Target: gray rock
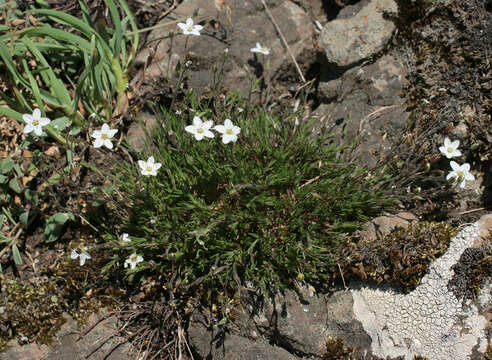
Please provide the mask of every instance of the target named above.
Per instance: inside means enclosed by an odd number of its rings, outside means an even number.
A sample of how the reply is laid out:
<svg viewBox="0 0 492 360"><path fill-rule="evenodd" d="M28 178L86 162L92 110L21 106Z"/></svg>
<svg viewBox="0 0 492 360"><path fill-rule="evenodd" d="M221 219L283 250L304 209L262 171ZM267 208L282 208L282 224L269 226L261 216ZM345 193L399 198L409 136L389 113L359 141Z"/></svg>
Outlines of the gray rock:
<svg viewBox="0 0 492 360"><path fill-rule="evenodd" d="M136 121L132 122L127 133L127 141L131 147L137 151L141 151L144 149L146 136L147 134L151 135L153 131L158 125L158 121L155 116L147 112L143 112L137 116Z"/></svg>
<svg viewBox="0 0 492 360"><path fill-rule="evenodd" d="M136 59L136 66L141 68L132 80L132 85L140 94L148 92L152 82L167 77L176 77L174 71L179 62L184 63L190 60L189 67L190 75L187 80L188 86L199 92L212 86L214 75L211 70L214 65L220 68L224 58L224 51L228 48L228 57L224 65L224 76L221 84L227 90L237 89L247 96L251 83L250 76L254 78L260 74L271 76L285 63L292 62L274 26L260 2L240 1L227 2L223 7L215 6L216 2L208 0L182 1L174 13L179 18L191 17L198 8L200 16L194 20L204 26L200 36L184 36L175 24L153 30L149 35L150 46L143 50ZM294 56L298 56L307 49L313 47L313 34L314 28L309 15L301 8L290 1L266 1ZM257 41L271 49L269 56L256 56L249 50L255 46ZM172 38L166 37L171 31L176 35ZM168 23L170 19L164 19L161 23Z"/></svg>
<svg viewBox="0 0 492 360"><path fill-rule="evenodd" d="M328 62L340 68L347 68L352 67L360 63L364 60L384 49L396 28L395 24L391 21L383 17L384 12L397 13L397 3L393 0L373 0L362 8L353 16L349 18L339 18L324 25L320 38L320 42L324 48ZM351 9L343 8L347 12Z"/></svg>
<svg viewBox="0 0 492 360"><path fill-rule="evenodd" d="M300 288L297 293L288 289L284 295L277 295L274 300L268 300L260 310L250 307L239 314L235 324L240 330L242 335L250 337L255 334L275 342L292 353L315 357L321 357L326 351L326 341L330 338L341 338L345 345L355 347L361 354L370 348L371 341L368 335L364 331L360 322L354 319L353 302L350 292L344 291L338 291L330 295L315 294L313 288Z"/></svg>
<svg viewBox="0 0 492 360"><path fill-rule="evenodd" d="M99 321L106 311L102 311L99 315L94 314L89 317L88 326L89 327L97 323L86 335L80 338L80 332L78 329L76 320L66 314L67 320L54 340L53 346L49 346L31 343L32 344L19 345L16 341L12 341L8 350L0 354L0 360L10 360L14 359L31 360L80 360L88 358L96 360L127 360L136 358L132 346L117 334L116 322L114 317L109 317L103 320Z"/></svg>
<svg viewBox="0 0 492 360"><path fill-rule="evenodd" d="M367 241L374 240L383 237L388 234L394 229L398 227L407 228L410 224L414 224L418 223L418 219L413 214L406 212L401 212L397 214L389 216L381 216L374 219L367 223L364 228L360 235L362 240L363 239Z"/></svg>
<svg viewBox="0 0 492 360"><path fill-rule="evenodd" d="M372 166L381 158L390 153L391 149L390 138L400 138L406 123L407 116L403 99L400 96L406 77L406 69L394 55L385 55L374 63L367 66L352 68L337 79L321 82L318 90L325 103L318 107L313 113L313 117L324 127L335 136L334 141L351 145L358 144L353 155L364 165Z"/></svg>
<svg viewBox="0 0 492 360"><path fill-rule="evenodd" d="M213 331L209 330L208 321L208 317L203 314L195 313L193 317L188 330L189 340L190 344L202 359L227 360L261 360L265 359L278 360L296 360L298 358L281 348L271 345L263 339L252 340L246 337L240 336L233 334L220 334L216 327Z"/></svg>

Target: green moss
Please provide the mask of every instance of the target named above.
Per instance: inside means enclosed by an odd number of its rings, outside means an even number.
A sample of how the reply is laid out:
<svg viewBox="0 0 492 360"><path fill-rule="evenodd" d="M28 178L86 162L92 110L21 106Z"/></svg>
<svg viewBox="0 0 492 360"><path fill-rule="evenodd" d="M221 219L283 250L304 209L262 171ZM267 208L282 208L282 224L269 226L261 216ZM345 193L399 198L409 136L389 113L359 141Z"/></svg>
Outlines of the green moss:
<svg viewBox="0 0 492 360"><path fill-rule="evenodd" d="M353 350L351 347L345 346L342 339L338 338L334 339L330 337L326 343L326 353L323 355L322 360L358 360L353 357Z"/></svg>
<svg viewBox="0 0 492 360"><path fill-rule="evenodd" d="M103 251L92 251L93 258L81 268L77 262L62 260L49 267L40 270L41 277L33 277L30 284L21 284L19 280L10 280L5 284L6 304L6 311L0 315L0 321L6 325L0 328L0 352L7 350L8 342L21 334L26 337L28 342L33 342L50 345L54 337L66 320L63 314L67 313L77 320L79 327L86 325L90 315L102 308L110 309L114 307L115 299L123 299L123 292L108 284L101 275L100 269L107 260L104 256Z"/></svg>
<svg viewBox="0 0 492 360"><path fill-rule="evenodd" d="M492 344L489 343L487 347L486 353L484 355L481 360L492 360Z"/></svg>
<svg viewBox="0 0 492 360"><path fill-rule="evenodd" d="M2 336L3 342L7 342L18 334L24 335L30 342L34 341L38 343L46 344L50 344L53 336L61 327L65 321L62 315L63 309L58 299L56 286L52 281L46 280L35 286L29 285L20 285L17 281L13 280L7 284L7 303L5 313L7 317L6 323L8 330Z"/></svg>
<svg viewBox="0 0 492 360"><path fill-rule="evenodd" d="M384 283L395 285L406 291L411 291L419 285L421 279L426 273L431 262L445 252L449 245L451 239L457 231L446 223L423 222L419 224L410 226L406 229L399 228L382 238L365 240L352 244L345 252L340 264L345 280L350 279L376 282L378 284ZM342 276L335 272L335 276Z"/></svg>

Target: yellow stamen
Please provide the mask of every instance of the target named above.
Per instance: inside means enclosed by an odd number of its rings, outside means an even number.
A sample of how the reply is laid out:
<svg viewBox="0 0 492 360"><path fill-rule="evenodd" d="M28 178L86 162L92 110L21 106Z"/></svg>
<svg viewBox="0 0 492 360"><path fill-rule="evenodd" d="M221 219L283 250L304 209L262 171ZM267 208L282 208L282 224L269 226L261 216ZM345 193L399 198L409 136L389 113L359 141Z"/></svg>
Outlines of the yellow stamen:
<svg viewBox="0 0 492 360"><path fill-rule="evenodd" d="M226 133L229 135L233 134L232 129L228 129L227 128Z"/></svg>
<svg viewBox="0 0 492 360"><path fill-rule="evenodd" d="M199 128L198 130L197 128L197 133L201 134L205 131L201 128Z"/></svg>

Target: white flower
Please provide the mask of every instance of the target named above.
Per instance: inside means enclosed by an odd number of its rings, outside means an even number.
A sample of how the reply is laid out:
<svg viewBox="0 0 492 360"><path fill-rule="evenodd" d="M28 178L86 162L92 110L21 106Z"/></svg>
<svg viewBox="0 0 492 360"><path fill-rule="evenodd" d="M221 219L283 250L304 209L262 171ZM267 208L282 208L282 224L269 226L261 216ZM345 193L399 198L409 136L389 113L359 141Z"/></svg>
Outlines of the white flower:
<svg viewBox="0 0 492 360"><path fill-rule="evenodd" d="M459 187L464 189L466 181L470 181L475 180L475 177L469 172L470 168L470 164L466 163L460 166L460 165L453 161L452 162L451 160L450 165L453 170L454 171L450 171L446 178L446 180L448 180L452 178L456 178L456 180L460 182Z"/></svg>
<svg viewBox="0 0 492 360"><path fill-rule="evenodd" d="M0 306L0 314L1 314L5 313L6 309L6 307L4 306Z"/></svg>
<svg viewBox="0 0 492 360"><path fill-rule="evenodd" d="M444 140L444 145L439 148L440 152L444 155L449 159L455 157L461 156L463 154L458 150L459 144L459 140L454 140L456 141L451 142L449 138L446 137Z"/></svg>
<svg viewBox="0 0 492 360"><path fill-rule="evenodd" d="M260 53L264 55L268 55L270 54L270 50L265 46L263 44L263 46L259 43L257 41L255 48L251 48L250 51L256 53Z"/></svg>
<svg viewBox="0 0 492 360"><path fill-rule="evenodd" d="M124 268L127 268L129 264L131 268L131 269L135 269L136 265L141 262L143 261L143 257L134 253L126 260L125 259Z"/></svg>
<svg viewBox="0 0 492 360"><path fill-rule="evenodd" d="M199 141L203 139L203 137L213 138L214 134L210 131L210 129L213 125L213 121L209 120L209 121L202 122L202 121L199 116L195 116L193 119L193 125L190 125L185 127L185 131L189 132L195 136L195 139Z"/></svg>
<svg viewBox="0 0 492 360"><path fill-rule="evenodd" d="M147 160L148 161L138 160L138 165L140 166L142 175L146 176L150 175L155 176L157 175L157 170L163 165L160 163L155 163L154 157L150 156Z"/></svg>
<svg viewBox="0 0 492 360"><path fill-rule="evenodd" d="M177 23L178 27L182 30L184 35L194 35L199 36L200 32L203 28L203 26L199 25L194 25L193 19L192 18L188 18L185 23Z"/></svg>
<svg viewBox="0 0 492 360"><path fill-rule="evenodd" d="M95 148L98 148L104 145L105 146L109 149L113 149L113 145L110 139L118 132L118 129L110 129L108 125L107 124L103 124L101 129L99 130L95 130L91 135L91 137L95 138L94 145Z"/></svg>
<svg viewBox="0 0 492 360"><path fill-rule="evenodd" d="M71 253L71 259L74 259L79 258L80 266L83 266L85 263L86 259L91 259L91 257L87 252L87 247L83 246L82 247L73 249Z"/></svg>
<svg viewBox="0 0 492 360"><path fill-rule="evenodd" d="M232 142L236 142L237 140L237 136L240 132L240 127L233 125L232 121L230 119L226 119L223 125L216 125L214 128L216 131L222 134L222 141L225 145L226 144L232 141Z"/></svg>
<svg viewBox="0 0 492 360"><path fill-rule="evenodd" d="M24 128L24 133L29 134L27 133L34 132L37 136L41 136L43 131L42 127L50 123L50 119L41 117L41 112L39 108L35 108L32 114L23 114L22 117L26 124Z"/></svg>
<svg viewBox="0 0 492 360"><path fill-rule="evenodd" d="M122 236L122 241L126 243L132 242L131 241L131 240L128 233L123 233Z"/></svg>
<svg viewBox="0 0 492 360"><path fill-rule="evenodd" d="M94 119L96 118L97 114L95 113L91 113L89 116L89 118Z"/></svg>

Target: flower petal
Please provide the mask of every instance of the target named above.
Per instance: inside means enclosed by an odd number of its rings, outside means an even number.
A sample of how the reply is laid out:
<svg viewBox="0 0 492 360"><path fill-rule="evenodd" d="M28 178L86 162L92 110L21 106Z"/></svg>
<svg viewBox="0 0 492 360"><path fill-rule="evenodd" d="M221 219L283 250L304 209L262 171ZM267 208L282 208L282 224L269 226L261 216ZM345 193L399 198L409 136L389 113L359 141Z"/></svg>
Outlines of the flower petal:
<svg viewBox="0 0 492 360"><path fill-rule="evenodd" d="M229 119L225 119L224 124L225 127L228 128L232 128L234 126L231 120Z"/></svg>
<svg viewBox="0 0 492 360"><path fill-rule="evenodd" d="M155 162L154 157L152 156L150 156L147 161L147 164L152 167L152 166Z"/></svg>
<svg viewBox="0 0 492 360"><path fill-rule="evenodd" d="M452 178L457 177L457 173L455 171L451 171L450 174L449 172L446 178L446 180L448 180Z"/></svg>
<svg viewBox="0 0 492 360"><path fill-rule="evenodd" d="M100 130L94 130L91 135L91 137L96 138L96 139L101 137L101 135L102 135Z"/></svg>
<svg viewBox="0 0 492 360"><path fill-rule="evenodd" d="M194 23L193 19L192 18L188 18L186 21L186 26L189 27L193 27Z"/></svg>
<svg viewBox="0 0 492 360"><path fill-rule="evenodd" d="M109 139L110 138L114 137L114 136L118 131L118 129L110 129L107 134L108 134Z"/></svg>
<svg viewBox="0 0 492 360"><path fill-rule="evenodd" d="M214 127L214 131L215 130L220 133L225 133L226 131L226 129L224 125L217 125Z"/></svg>
<svg viewBox="0 0 492 360"><path fill-rule="evenodd" d="M193 121L193 125L196 127L201 127L203 123L203 122L200 117L196 116L194 116Z"/></svg>
<svg viewBox="0 0 492 360"><path fill-rule="evenodd" d="M76 250L77 249L72 249L71 255L71 259L76 259L79 255Z"/></svg>
<svg viewBox="0 0 492 360"><path fill-rule="evenodd" d="M39 120L41 116L41 112L39 108L35 108L33 112L33 116L32 114L33 119Z"/></svg>
<svg viewBox="0 0 492 360"><path fill-rule="evenodd" d="M145 169L146 166L146 162L142 160L138 160L138 164L141 169Z"/></svg>
<svg viewBox="0 0 492 360"><path fill-rule="evenodd" d="M185 127L185 131L191 133L191 134L195 134L197 129L197 127L193 125L190 125Z"/></svg>
<svg viewBox="0 0 492 360"><path fill-rule="evenodd" d="M104 143L104 140L101 138L96 138L96 140L94 142L94 147L97 148L101 147Z"/></svg>
<svg viewBox="0 0 492 360"><path fill-rule="evenodd" d="M204 133L200 133L196 132L194 135L196 140L199 141L201 141L203 138L204 137Z"/></svg>
<svg viewBox="0 0 492 360"><path fill-rule="evenodd" d="M222 141L224 144L228 144L231 140L231 139L230 135L224 134L222 137Z"/></svg>
<svg viewBox="0 0 492 360"><path fill-rule="evenodd" d="M209 130L206 131L202 134L206 137L210 138L214 138L215 134L214 136L214 133Z"/></svg>
<svg viewBox="0 0 492 360"><path fill-rule="evenodd" d="M42 117L41 119L40 117L39 123L41 126L45 126L49 124L52 121L48 118Z"/></svg>
<svg viewBox="0 0 492 360"><path fill-rule="evenodd" d="M461 169L464 173L468 173L470 169L470 164L468 163L463 163L465 164L461 165Z"/></svg>
<svg viewBox="0 0 492 360"><path fill-rule="evenodd" d="M156 171L161 168L162 164L160 163L155 163L153 167L153 170Z"/></svg>
<svg viewBox="0 0 492 360"><path fill-rule="evenodd" d="M22 117L25 122L29 124L30 122L31 124L34 120L31 114L23 114Z"/></svg>
<svg viewBox="0 0 492 360"><path fill-rule="evenodd" d="M37 136L41 136L43 132L42 128L40 127L42 126L35 126L34 128L34 132Z"/></svg>
<svg viewBox="0 0 492 360"><path fill-rule="evenodd" d="M184 23L178 23L177 26L183 31L187 30L187 25Z"/></svg>
<svg viewBox="0 0 492 360"><path fill-rule="evenodd" d="M203 123L202 128L206 131L210 129L213 125L213 121L212 120L208 120Z"/></svg>
<svg viewBox="0 0 492 360"><path fill-rule="evenodd" d="M456 141L451 142L450 146L454 149L457 149L459 147L460 141L458 140L454 140Z"/></svg>
<svg viewBox="0 0 492 360"><path fill-rule="evenodd" d="M30 132L34 131L34 126L30 123L29 123L25 125L23 132L26 134L30 133Z"/></svg>
<svg viewBox="0 0 492 360"><path fill-rule="evenodd" d="M459 164L458 164L454 161L450 161L450 165L453 170L455 171L459 171L461 168Z"/></svg>
<svg viewBox="0 0 492 360"><path fill-rule="evenodd" d="M107 139L104 140L104 144L108 149L112 149L113 147L113 142L112 144L111 140Z"/></svg>
<svg viewBox="0 0 492 360"><path fill-rule="evenodd" d="M468 181L472 181L476 179L475 178L474 175L468 172L466 173L464 173L464 179Z"/></svg>

